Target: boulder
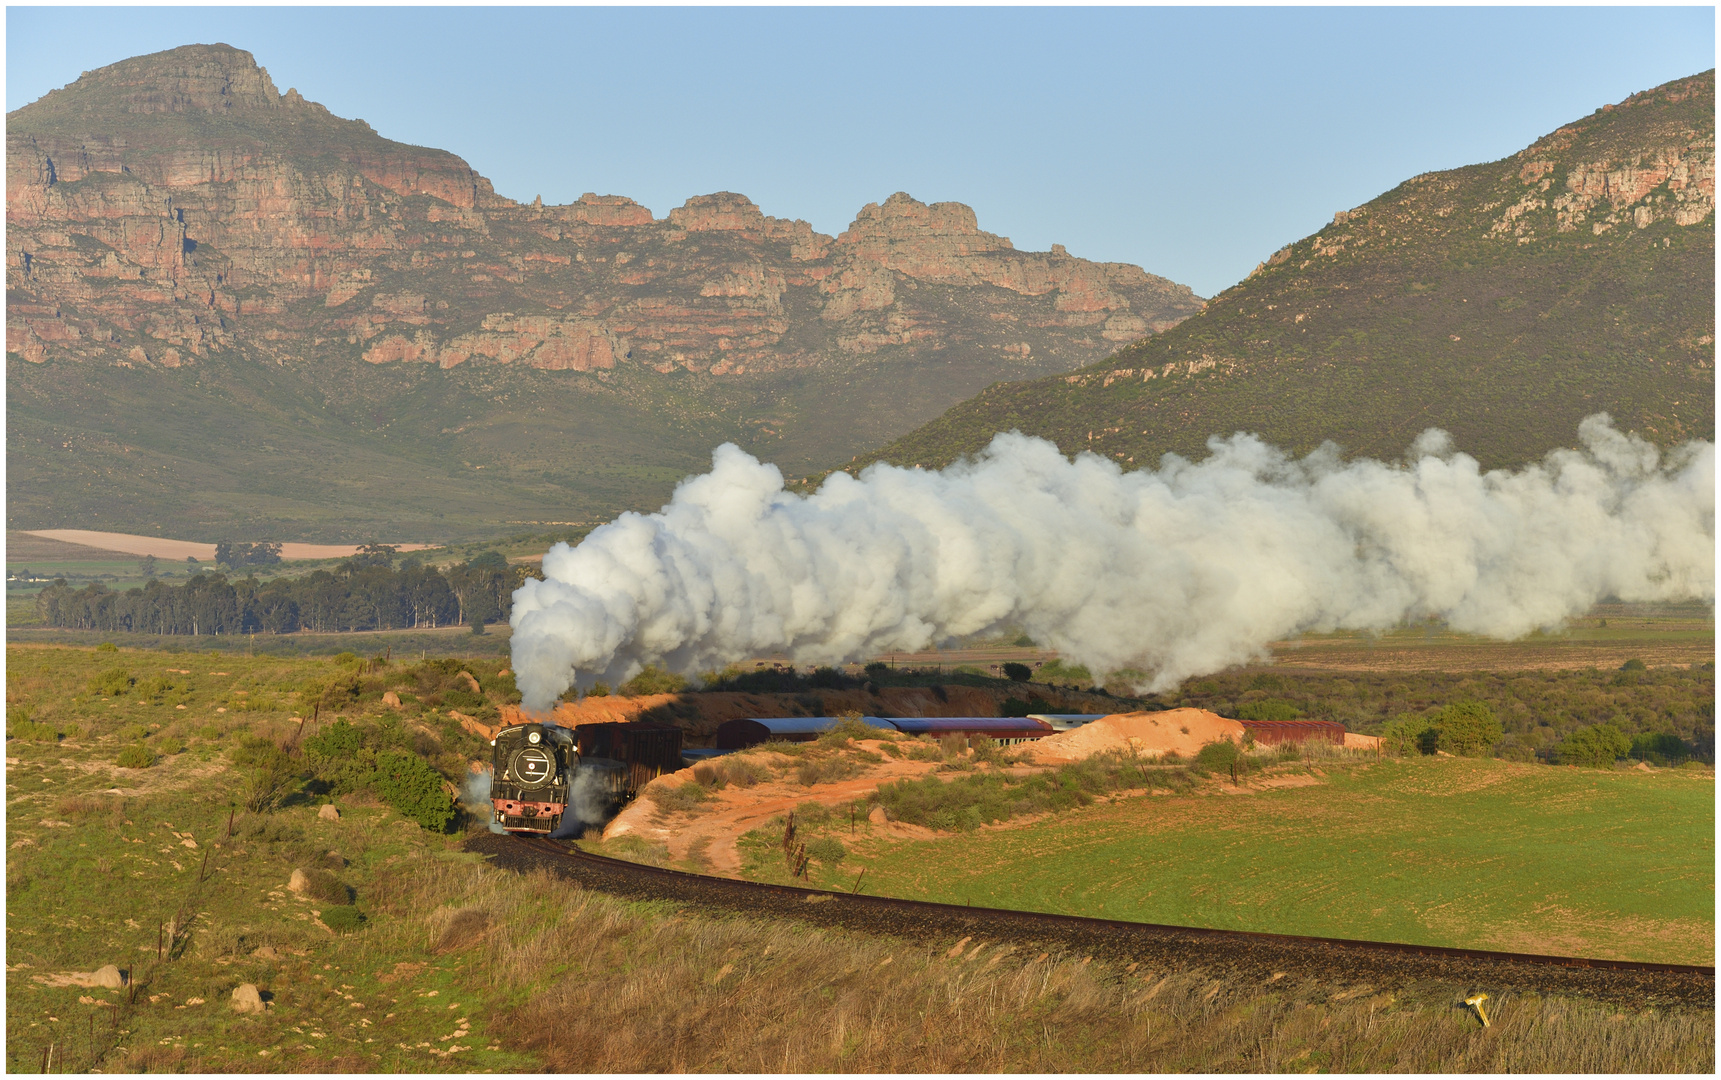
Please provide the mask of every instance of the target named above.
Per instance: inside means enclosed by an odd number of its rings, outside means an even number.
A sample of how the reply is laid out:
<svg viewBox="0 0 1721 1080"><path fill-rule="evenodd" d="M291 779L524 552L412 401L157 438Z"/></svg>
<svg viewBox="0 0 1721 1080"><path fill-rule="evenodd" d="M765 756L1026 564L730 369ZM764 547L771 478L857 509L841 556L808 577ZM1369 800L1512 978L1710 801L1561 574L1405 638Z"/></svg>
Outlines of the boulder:
<svg viewBox="0 0 1721 1080"><path fill-rule="evenodd" d="M257 1014L265 1012L265 1004L257 987L253 984L245 983L235 988L231 997L231 1004L234 1011L243 1014Z"/></svg>
<svg viewBox="0 0 1721 1080"><path fill-rule="evenodd" d="M93 973L92 985L112 989L118 989L123 987L126 982L125 974L120 971L117 966L109 964L102 967Z"/></svg>
<svg viewBox="0 0 1721 1080"><path fill-rule="evenodd" d="M393 708L402 708L402 701L397 693L393 691L386 691L382 697L382 703L386 706Z"/></svg>
<svg viewBox="0 0 1721 1080"><path fill-rule="evenodd" d="M478 694L482 693L481 687L478 681L470 672L462 670L457 675L457 677L465 680L473 693Z"/></svg>
<svg viewBox="0 0 1721 1080"><path fill-rule="evenodd" d="M1652 767L1647 761L1640 761L1632 767L1634 770L1641 771L1652 771Z"/></svg>
<svg viewBox="0 0 1721 1080"><path fill-rule="evenodd" d="M331 804L325 804L318 811L318 819L324 821L338 821L341 815L337 808Z"/></svg>
<svg viewBox="0 0 1721 1080"><path fill-rule="evenodd" d="M288 885L288 889L296 895L304 895L309 887L309 879L302 869L295 868L291 873Z"/></svg>
<svg viewBox="0 0 1721 1080"><path fill-rule="evenodd" d="M875 805L868 815L868 821L874 824L881 825L888 823L888 815L882 805Z"/></svg>

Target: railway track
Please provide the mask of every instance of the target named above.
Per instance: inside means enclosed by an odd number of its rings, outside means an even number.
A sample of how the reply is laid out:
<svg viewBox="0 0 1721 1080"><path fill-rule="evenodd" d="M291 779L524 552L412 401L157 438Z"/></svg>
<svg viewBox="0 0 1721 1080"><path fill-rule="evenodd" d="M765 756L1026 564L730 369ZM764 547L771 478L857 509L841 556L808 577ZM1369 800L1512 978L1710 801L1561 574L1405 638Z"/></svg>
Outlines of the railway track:
<svg viewBox="0 0 1721 1080"><path fill-rule="evenodd" d="M1554 956L1174 926L1045 913L973 907L735 880L643 865L591 854L556 841L488 834L469 841L466 849L485 855L498 867L520 871L539 870L610 895L720 909L757 917L788 919L945 945L962 937L1141 963L1163 970L1199 969L1218 976L1263 982L1283 976L1386 988L1439 984L1471 989L1578 996L1636 1007L1681 1005L1714 1008L1716 971L1711 967Z"/></svg>

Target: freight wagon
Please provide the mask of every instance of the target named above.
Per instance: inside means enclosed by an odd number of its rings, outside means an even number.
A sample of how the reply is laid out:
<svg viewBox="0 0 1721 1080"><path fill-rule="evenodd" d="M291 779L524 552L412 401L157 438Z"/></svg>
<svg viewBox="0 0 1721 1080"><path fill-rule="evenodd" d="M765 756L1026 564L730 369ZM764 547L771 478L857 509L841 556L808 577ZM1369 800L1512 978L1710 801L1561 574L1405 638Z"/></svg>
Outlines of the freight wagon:
<svg viewBox="0 0 1721 1080"><path fill-rule="evenodd" d="M573 739L578 748L580 769L597 773L612 803L618 804L628 802L655 777L682 769L681 753L682 731L676 727L640 721L578 725L573 730Z"/></svg>
<svg viewBox="0 0 1721 1080"><path fill-rule="evenodd" d="M890 718L862 716L861 722L878 729L939 738L951 735L972 738L984 736L1006 745L1043 737L1054 733L1054 727L1045 721L1032 718L964 717ZM716 748L727 750L741 749L769 741L811 741L835 726L837 717L791 717L787 718L754 718L731 720L720 726L716 734Z"/></svg>

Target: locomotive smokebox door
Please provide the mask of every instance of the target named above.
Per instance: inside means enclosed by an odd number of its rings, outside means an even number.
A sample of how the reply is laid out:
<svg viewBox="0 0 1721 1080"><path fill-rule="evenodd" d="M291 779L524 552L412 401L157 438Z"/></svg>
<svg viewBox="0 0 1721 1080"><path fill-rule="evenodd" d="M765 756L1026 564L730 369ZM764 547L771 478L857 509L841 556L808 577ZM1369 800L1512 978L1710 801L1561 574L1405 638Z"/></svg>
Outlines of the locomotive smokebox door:
<svg viewBox="0 0 1721 1080"><path fill-rule="evenodd" d="M552 780L556 772L554 755L550 746L544 744L544 732L540 725L529 725L526 735L526 744L516 749L510 757L508 771L514 781L527 788L538 788Z"/></svg>

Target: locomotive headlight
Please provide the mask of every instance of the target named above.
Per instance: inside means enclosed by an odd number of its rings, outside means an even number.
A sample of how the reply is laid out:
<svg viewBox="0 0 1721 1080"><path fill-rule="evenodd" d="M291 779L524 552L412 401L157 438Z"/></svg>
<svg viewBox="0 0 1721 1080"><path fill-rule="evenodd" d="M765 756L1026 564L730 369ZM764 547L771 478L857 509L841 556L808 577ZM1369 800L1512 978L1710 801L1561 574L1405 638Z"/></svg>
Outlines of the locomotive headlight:
<svg viewBox="0 0 1721 1080"><path fill-rule="evenodd" d="M533 744L538 744L541 740L541 734L537 732L533 732L528 735L528 741Z"/></svg>

